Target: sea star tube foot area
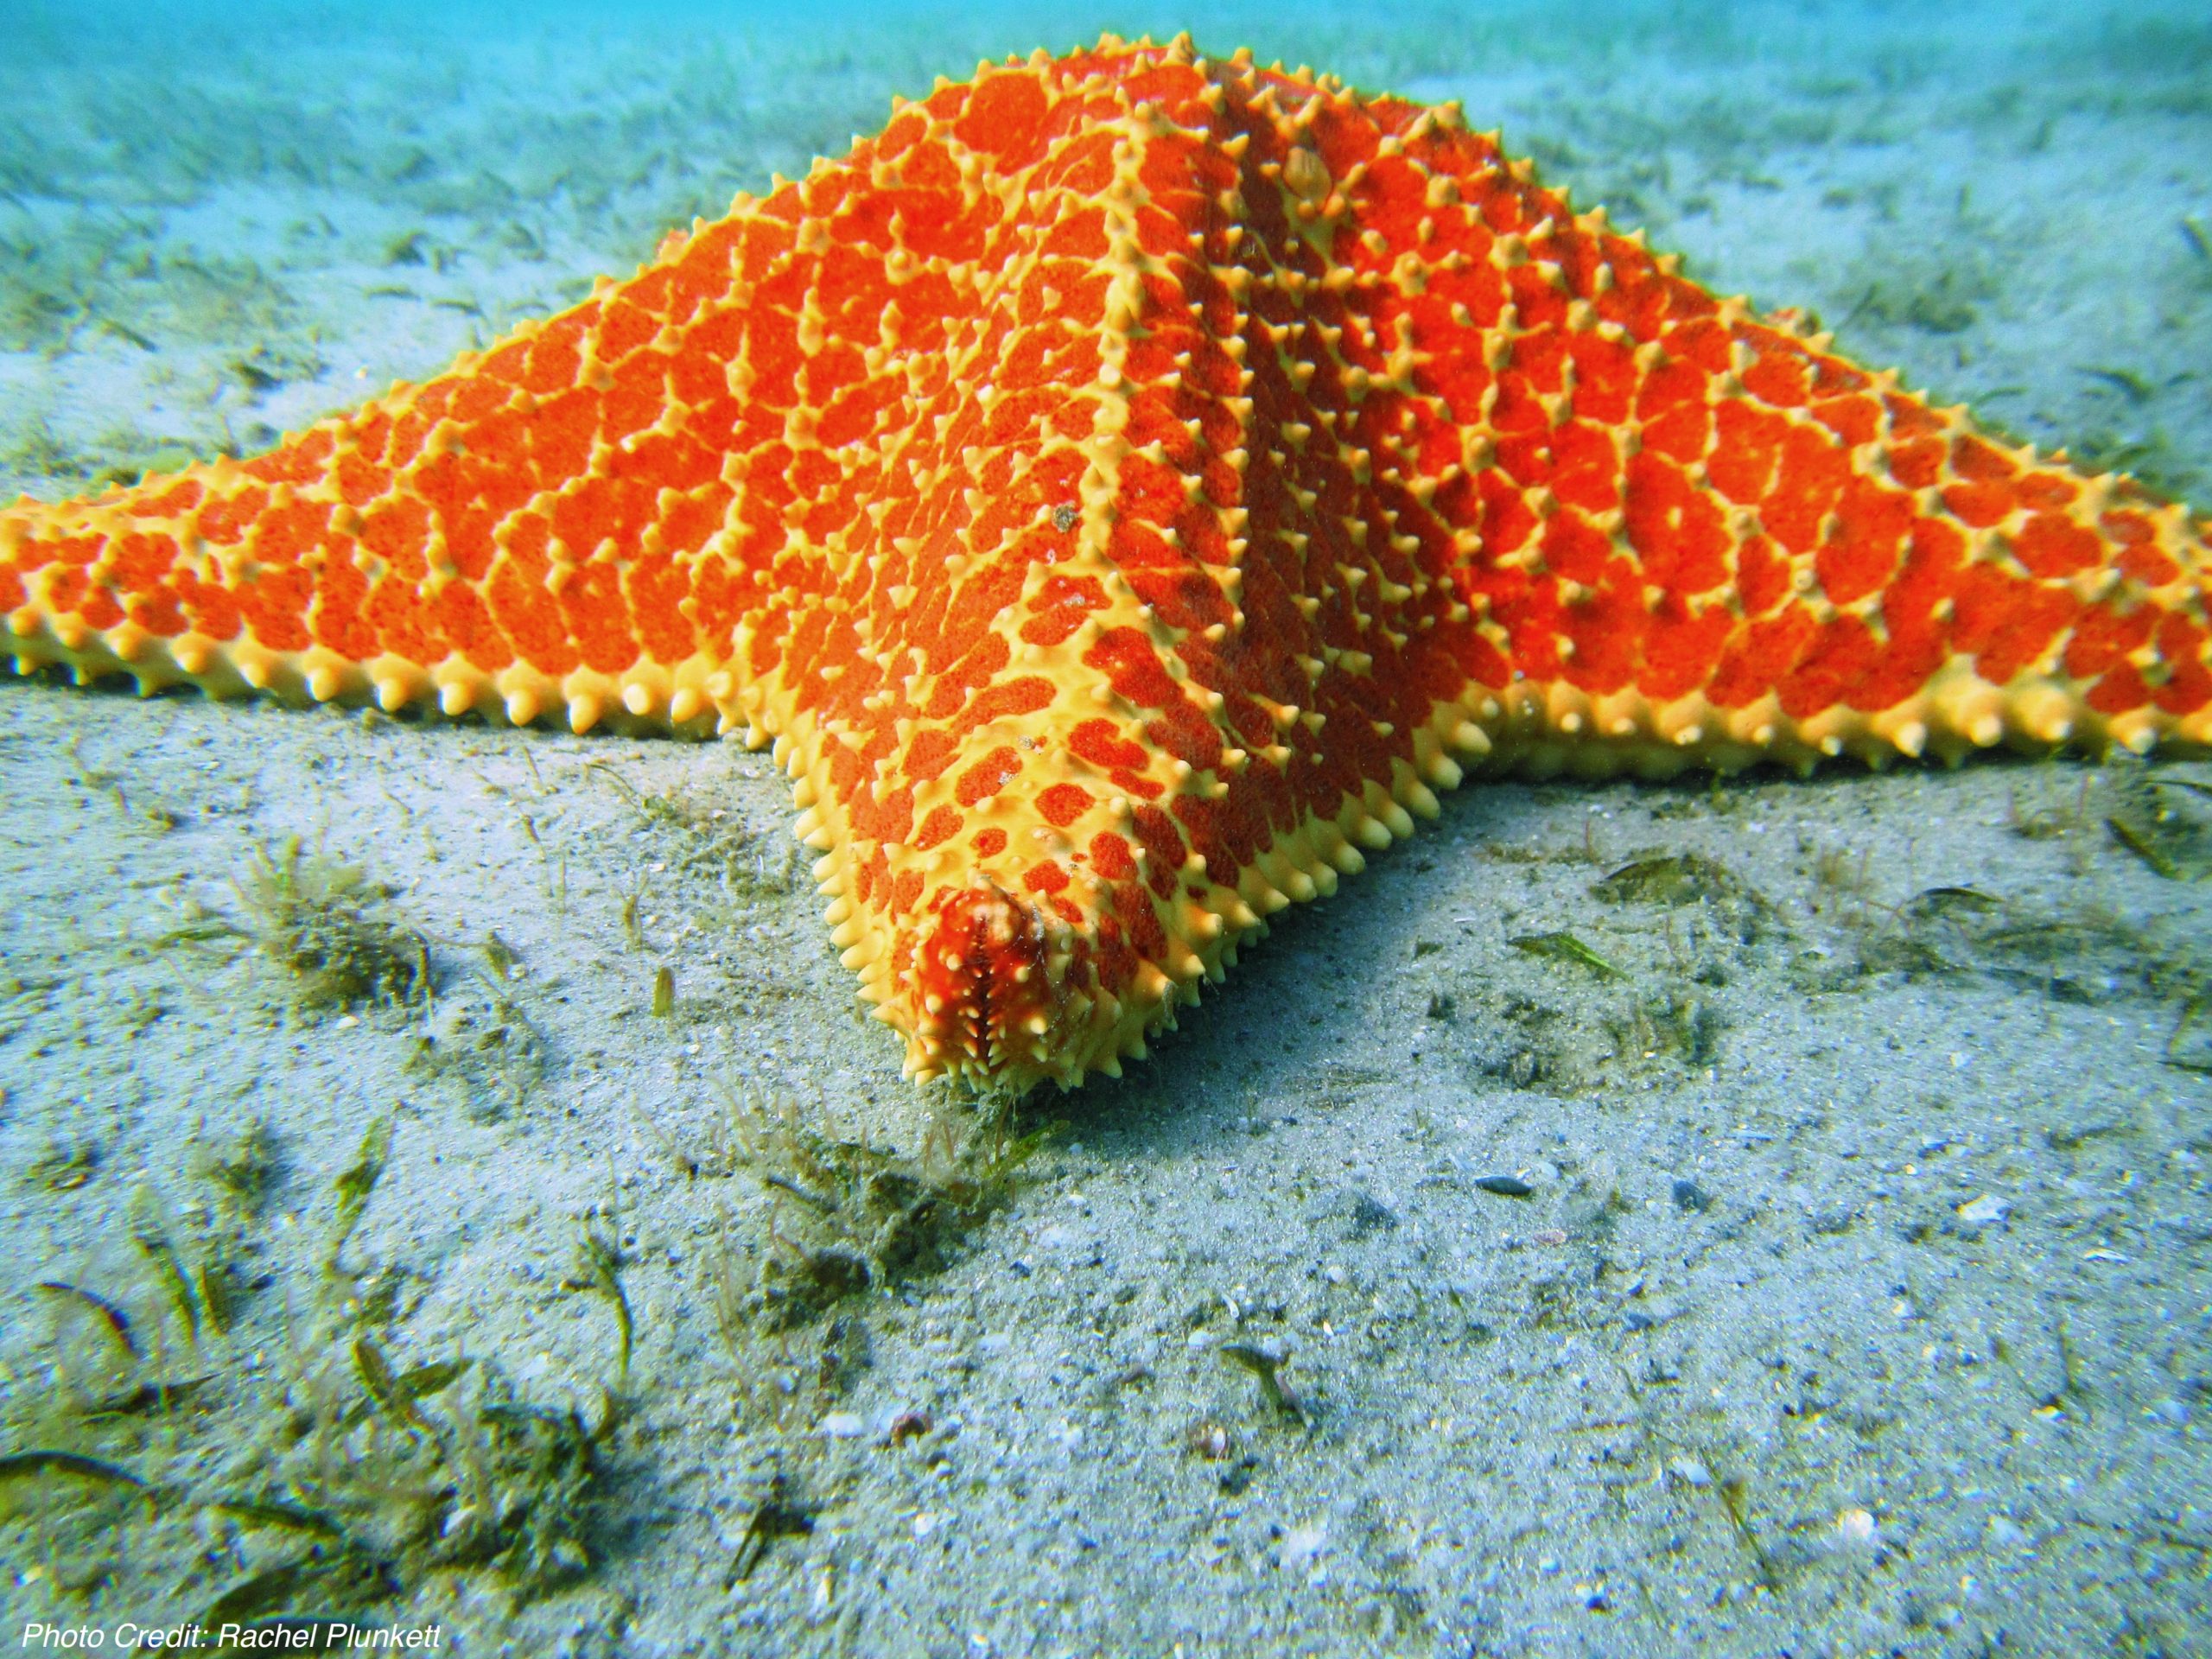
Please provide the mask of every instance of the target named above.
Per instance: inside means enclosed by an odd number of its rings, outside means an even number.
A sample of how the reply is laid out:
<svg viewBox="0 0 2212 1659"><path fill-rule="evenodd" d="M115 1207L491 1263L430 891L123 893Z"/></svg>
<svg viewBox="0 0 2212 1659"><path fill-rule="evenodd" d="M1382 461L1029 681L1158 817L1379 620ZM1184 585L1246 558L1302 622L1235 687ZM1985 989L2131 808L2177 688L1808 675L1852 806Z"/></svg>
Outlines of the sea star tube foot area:
<svg viewBox="0 0 2212 1659"><path fill-rule="evenodd" d="M769 741L791 779L836 942L918 1077L970 1077L1013 1090L1118 1070L1289 903L1326 895L1471 773L1667 778L1688 768L1962 756L1980 749L2212 745L2212 634L2204 527L2121 475L2089 476L1836 356L1826 337L1707 291L1442 108L1357 95L1337 82L1110 36L1090 51L992 66L908 105L848 156L667 239L654 261L578 306L251 460L196 466L85 500L0 508L0 601L16 664L289 697Z"/></svg>

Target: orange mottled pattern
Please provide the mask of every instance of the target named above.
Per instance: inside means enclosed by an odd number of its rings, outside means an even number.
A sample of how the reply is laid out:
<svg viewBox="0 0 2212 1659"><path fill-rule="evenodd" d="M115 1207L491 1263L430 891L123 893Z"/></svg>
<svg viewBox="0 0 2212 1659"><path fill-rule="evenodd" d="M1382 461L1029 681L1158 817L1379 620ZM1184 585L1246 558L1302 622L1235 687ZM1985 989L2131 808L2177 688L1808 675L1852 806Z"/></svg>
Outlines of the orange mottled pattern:
<svg viewBox="0 0 2212 1659"><path fill-rule="evenodd" d="M1672 261L1570 205L1458 117L1229 59L1108 39L1095 51L989 67L907 105L849 156L667 241L655 262L576 308L251 461L197 467L85 501L0 509L0 599L18 663L315 697L771 739L791 773L837 942L918 1075L1072 1082L1135 1052L1287 903L1326 893L1474 766L1592 774L2037 746L2212 741L2205 527L2133 484L2000 442L1796 330L1683 279Z"/></svg>

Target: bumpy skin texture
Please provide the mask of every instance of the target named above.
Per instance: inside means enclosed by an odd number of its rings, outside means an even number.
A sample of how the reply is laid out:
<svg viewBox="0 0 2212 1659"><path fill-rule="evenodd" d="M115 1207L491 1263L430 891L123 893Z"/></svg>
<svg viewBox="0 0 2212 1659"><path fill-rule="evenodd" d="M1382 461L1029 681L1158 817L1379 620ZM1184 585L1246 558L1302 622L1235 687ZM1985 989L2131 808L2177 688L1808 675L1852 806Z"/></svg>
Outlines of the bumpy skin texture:
<svg viewBox="0 0 2212 1659"><path fill-rule="evenodd" d="M655 263L569 312L243 465L219 461L85 501L0 510L0 596L18 664L404 706L772 739L793 777L838 944L918 1075L1072 1082L1135 1052L1287 903L1329 893L1473 766L1594 776L2016 746L2212 741L2205 530L2133 485L2014 448L1675 273L1674 263L1570 207L1458 118L1229 60L1108 39L1095 51L990 68L899 111L879 139L666 243Z"/></svg>

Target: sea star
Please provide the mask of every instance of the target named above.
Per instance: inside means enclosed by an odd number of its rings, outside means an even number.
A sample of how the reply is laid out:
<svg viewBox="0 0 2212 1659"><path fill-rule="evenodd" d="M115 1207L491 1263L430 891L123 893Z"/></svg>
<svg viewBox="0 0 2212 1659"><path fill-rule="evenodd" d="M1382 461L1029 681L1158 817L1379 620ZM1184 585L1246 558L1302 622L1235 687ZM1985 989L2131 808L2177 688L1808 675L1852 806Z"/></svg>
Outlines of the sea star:
<svg viewBox="0 0 2212 1659"><path fill-rule="evenodd" d="M909 1074L1071 1083L1135 1053L1289 902L1327 893L1475 767L1592 776L2028 747L2212 741L2205 528L2121 476L2086 477L1841 360L1821 337L1707 292L1441 109L1351 95L1337 81L1109 37L1094 51L994 67L896 111L880 138L667 242L630 282L246 463L217 461L81 501L0 510L0 589L19 670L59 662L91 675L498 715L771 739L791 777L836 942L879 1017L905 1033Z"/></svg>

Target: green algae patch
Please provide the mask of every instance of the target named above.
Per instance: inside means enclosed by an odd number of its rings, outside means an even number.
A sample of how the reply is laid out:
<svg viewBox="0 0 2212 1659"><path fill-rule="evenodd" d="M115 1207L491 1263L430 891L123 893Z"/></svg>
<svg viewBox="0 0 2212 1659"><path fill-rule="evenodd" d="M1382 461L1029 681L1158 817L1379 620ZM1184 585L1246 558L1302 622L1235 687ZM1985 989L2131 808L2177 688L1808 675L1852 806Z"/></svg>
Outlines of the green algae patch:
<svg viewBox="0 0 2212 1659"><path fill-rule="evenodd" d="M85 1618L125 1611L219 1623L298 1609L358 1613L404 1603L435 1578L462 1578L518 1605L574 1586L594 1570L610 1498L609 1441L627 1418L623 1401L604 1385L582 1401L544 1397L520 1384L493 1356L415 1356L380 1299L344 1261L347 1242L390 1161L391 1123L382 1120L326 1194L324 1218L333 1242L319 1264L281 1277L244 1271L262 1250L254 1199L279 1157L273 1133L257 1122L202 1160L212 1174L175 1206L143 1185L130 1197L126 1230L132 1250L96 1288L56 1279L40 1281L46 1338L10 1354L9 1387L0 1397L0 1552L16 1563L26 1594Z"/></svg>
<svg viewBox="0 0 2212 1659"><path fill-rule="evenodd" d="M365 869L319 855L306 854L296 836L273 849L257 849L232 885L240 906L238 917L199 914L161 938L160 944L229 946L233 957L251 950L290 976L293 1003L302 1012L426 1002L433 991L428 938L391 913L388 893L372 881Z"/></svg>

